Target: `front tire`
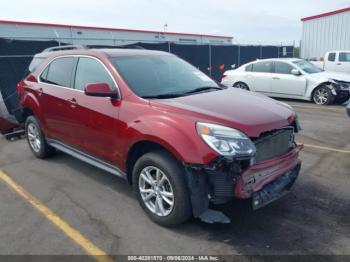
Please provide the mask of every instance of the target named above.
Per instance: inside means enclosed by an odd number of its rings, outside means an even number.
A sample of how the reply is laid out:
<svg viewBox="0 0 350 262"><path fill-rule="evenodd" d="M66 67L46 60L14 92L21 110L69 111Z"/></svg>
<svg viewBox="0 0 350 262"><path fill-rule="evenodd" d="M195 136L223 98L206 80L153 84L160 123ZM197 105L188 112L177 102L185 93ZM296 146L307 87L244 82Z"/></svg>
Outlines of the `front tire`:
<svg viewBox="0 0 350 262"><path fill-rule="evenodd" d="M191 217L192 213L189 191L184 176L184 171L176 159L167 152L163 150L147 153L137 160L133 170L133 186L141 206L150 218L155 222L163 226L169 227L173 227L183 223Z"/></svg>
<svg viewBox="0 0 350 262"><path fill-rule="evenodd" d="M37 120L34 116L30 116L26 119L25 126L26 136L28 144L33 154L38 158L39 158L43 159L51 156L55 153L55 149L48 145L47 143L44 135Z"/></svg>
<svg viewBox="0 0 350 262"><path fill-rule="evenodd" d="M315 103L321 105L329 105L333 103L335 99L335 97L332 93L330 89L325 85L320 85L322 86L317 87L313 93L312 98Z"/></svg>

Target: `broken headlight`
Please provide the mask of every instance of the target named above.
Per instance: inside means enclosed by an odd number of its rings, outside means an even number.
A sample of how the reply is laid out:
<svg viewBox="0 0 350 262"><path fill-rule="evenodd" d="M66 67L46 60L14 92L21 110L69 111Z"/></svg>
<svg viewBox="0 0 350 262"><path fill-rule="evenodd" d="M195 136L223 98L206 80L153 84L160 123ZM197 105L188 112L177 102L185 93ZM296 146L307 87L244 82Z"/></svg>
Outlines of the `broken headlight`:
<svg viewBox="0 0 350 262"><path fill-rule="evenodd" d="M253 142L245 134L238 130L224 126L219 125L215 124L198 122L196 125L197 131L202 138L210 147L221 155L225 156L246 157L250 157L254 156L256 152L256 148Z"/></svg>

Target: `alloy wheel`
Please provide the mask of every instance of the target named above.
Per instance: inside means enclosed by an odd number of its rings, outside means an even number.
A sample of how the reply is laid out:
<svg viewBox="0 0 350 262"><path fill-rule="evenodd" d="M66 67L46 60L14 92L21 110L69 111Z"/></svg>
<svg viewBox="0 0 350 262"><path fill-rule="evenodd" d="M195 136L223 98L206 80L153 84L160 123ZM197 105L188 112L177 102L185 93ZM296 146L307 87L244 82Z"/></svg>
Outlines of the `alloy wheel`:
<svg viewBox="0 0 350 262"><path fill-rule="evenodd" d="M317 90L316 90L314 94L314 100L316 104L318 104L322 105L327 103L329 98L329 95L326 89L325 88L321 88Z"/></svg>
<svg viewBox="0 0 350 262"><path fill-rule="evenodd" d="M27 128L27 135L29 143L32 149L37 153L40 151L41 147L41 143L40 134L38 129L34 124L30 123Z"/></svg>
<svg viewBox="0 0 350 262"><path fill-rule="evenodd" d="M163 171L156 167L152 166L146 166L141 172L139 178L139 190L143 201L146 207L154 214L161 217L168 216L172 212L174 205L174 194L171 183Z"/></svg>

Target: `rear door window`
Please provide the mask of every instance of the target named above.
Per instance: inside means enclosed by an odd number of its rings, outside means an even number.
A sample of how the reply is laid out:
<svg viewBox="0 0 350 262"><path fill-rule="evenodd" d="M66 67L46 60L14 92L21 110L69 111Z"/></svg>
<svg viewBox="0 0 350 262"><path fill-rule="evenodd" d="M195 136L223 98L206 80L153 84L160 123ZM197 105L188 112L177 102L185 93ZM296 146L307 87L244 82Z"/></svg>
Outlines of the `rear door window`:
<svg viewBox="0 0 350 262"><path fill-rule="evenodd" d="M253 64L252 69L251 71L253 72L270 73L272 72L273 64L271 61L265 61L261 62L258 62Z"/></svg>
<svg viewBox="0 0 350 262"><path fill-rule="evenodd" d="M60 86L65 87L72 87L71 82L72 76L75 68L76 62L76 58L72 57L61 57L63 58L58 58L51 62L48 68L46 68L43 72L40 77L40 80L43 82Z"/></svg>
<svg viewBox="0 0 350 262"><path fill-rule="evenodd" d="M114 82L112 78L104 66L100 62L93 58L81 57L78 62L75 79L75 88L79 90L84 90L84 89L87 84L98 83L107 83L110 87L111 88L115 88L115 86Z"/></svg>

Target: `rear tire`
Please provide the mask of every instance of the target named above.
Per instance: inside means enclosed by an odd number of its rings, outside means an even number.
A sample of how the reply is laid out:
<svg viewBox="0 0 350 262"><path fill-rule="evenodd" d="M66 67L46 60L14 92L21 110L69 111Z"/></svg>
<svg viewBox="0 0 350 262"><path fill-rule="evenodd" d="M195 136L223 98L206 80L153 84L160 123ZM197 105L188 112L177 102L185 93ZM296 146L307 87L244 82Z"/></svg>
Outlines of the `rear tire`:
<svg viewBox="0 0 350 262"><path fill-rule="evenodd" d="M45 137L36 118L33 116L29 116L26 120L25 125L25 129L27 141L30 148L33 154L38 158L39 158L43 159L51 156L55 153L55 149L47 144Z"/></svg>
<svg viewBox="0 0 350 262"><path fill-rule="evenodd" d="M325 85L321 85L315 89L312 95L312 99L316 104L323 105L329 105L333 103L335 99L335 97L332 93L330 89Z"/></svg>
<svg viewBox="0 0 350 262"><path fill-rule="evenodd" d="M152 220L158 224L167 227L173 227L182 224L191 217L192 211L189 192L184 175L185 172L183 168L174 157L164 150L160 150L153 152L147 153L138 159L133 170L133 186L138 198L139 202L143 209Z"/></svg>
<svg viewBox="0 0 350 262"><path fill-rule="evenodd" d="M234 84L233 87L249 91L250 90L247 84L246 84L242 82L238 82Z"/></svg>

